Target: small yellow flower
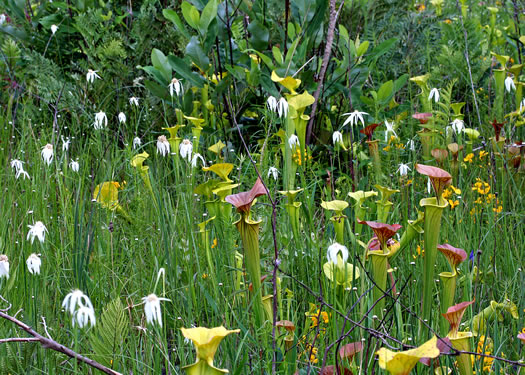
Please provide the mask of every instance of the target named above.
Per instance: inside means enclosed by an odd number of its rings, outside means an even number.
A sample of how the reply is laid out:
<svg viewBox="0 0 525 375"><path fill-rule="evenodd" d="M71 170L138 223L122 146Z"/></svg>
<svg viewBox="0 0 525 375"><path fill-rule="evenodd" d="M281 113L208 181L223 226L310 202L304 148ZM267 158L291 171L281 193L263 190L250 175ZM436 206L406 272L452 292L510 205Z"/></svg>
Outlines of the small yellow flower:
<svg viewBox="0 0 525 375"><path fill-rule="evenodd" d="M459 201L458 200L452 201L453 200L448 200L449 204L450 204L450 208L453 209L457 206L459 205Z"/></svg>
<svg viewBox="0 0 525 375"><path fill-rule="evenodd" d="M392 146L388 145L387 146L383 148L383 151L387 152L390 151L391 147Z"/></svg>
<svg viewBox="0 0 525 375"><path fill-rule="evenodd" d="M457 188L452 185L449 185L449 188L452 189L452 192L453 190L454 194L459 195L462 193L461 189Z"/></svg>
<svg viewBox="0 0 525 375"><path fill-rule="evenodd" d="M488 152L481 150L483 151L480 151L479 155L479 159L482 160L483 160L484 157L488 155Z"/></svg>
<svg viewBox="0 0 525 375"><path fill-rule="evenodd" d="M472 162L474 155L473 153L469 153L464 159L464 162L472 163Z"/></svg>
<svg viewBox="0 0 525 375"><path fill-rule="evenodd" d="M203 280L204 279L208 278L208 274L204 273L202 276Z"/></svg>
<svg viewBox="0 0 525 375"><path fill-rule="evenodd" d="M453 22L449 19L445 19L444 22L448 24L451 24Z"/></svg>
<svg viewBox="0 0 525 375"><path fill-rule="evenodd" d="M444 190L442 196L443 199L448 199L451 195L452 193L448 188Z"/></svg>
<svg viewBox="0 0 525 375"><path fill-rule="evenodd" d="M493 211L496 213L501 213L503 208L500 204L497 208L493 208Z"/></svg>
<svg viewBox="0 0 525 375"><path fill-rule="evenodd" d="M218 243L217 238L214 238L211 246L212 249L216 247L217 247Z"/></svg>

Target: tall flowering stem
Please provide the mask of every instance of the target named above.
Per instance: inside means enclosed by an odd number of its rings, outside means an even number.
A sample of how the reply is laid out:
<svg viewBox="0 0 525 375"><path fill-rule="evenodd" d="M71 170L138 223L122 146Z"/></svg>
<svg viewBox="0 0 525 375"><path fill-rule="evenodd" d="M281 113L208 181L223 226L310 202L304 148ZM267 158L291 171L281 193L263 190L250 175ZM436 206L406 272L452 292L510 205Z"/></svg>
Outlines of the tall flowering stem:
<svg viewBox="0 0 525 375"><path fill-rule="evenodd" d="M423 300L422 313L423 319L428 321L430 318L434 279L434 270L437 254L437 247L443 210L448 206L448 202L442 198L442 194L447 185L451 183L452 177L449 173L439 168L420 164L416 164L416 170L420 173L429 177L437 197L425 198L420 201L420 206L425 209L424 230L424 246L425 250L423 287Z"/></svg>
<svg viewBox="0 0 525 375"><path fill-rule="evenodd" d="M235 206L242 217L234 224L241 235L244 251L244 262L248 273L251 279L253 287L254 299L253 305L255 310L255 318L257 326L262 326L264 321L264 310L261 289L261 279L260 262L259 243L258 238L260 221L252 220L250 216L250 209L253 202L256 197L267 194L265 187L259 178L250 191L226 196L225 201Z"/></svg>

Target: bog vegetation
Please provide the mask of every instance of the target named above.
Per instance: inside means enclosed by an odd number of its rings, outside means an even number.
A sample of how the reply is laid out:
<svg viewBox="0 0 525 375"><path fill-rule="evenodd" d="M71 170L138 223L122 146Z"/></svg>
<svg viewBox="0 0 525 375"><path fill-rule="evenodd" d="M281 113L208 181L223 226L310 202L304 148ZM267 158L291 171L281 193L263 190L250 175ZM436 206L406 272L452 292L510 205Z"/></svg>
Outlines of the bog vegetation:
<svg viewBox="0 0 525 375"><path fill-rule="evenodd" d="M521 1L275 0L93 1L35 1L5 0L0 2L0 69L2 80L0 134L0 374L106 373L111 374L366 374L517 374L524 372L525 312L524 276L525 108L525 6Z"/></svg>

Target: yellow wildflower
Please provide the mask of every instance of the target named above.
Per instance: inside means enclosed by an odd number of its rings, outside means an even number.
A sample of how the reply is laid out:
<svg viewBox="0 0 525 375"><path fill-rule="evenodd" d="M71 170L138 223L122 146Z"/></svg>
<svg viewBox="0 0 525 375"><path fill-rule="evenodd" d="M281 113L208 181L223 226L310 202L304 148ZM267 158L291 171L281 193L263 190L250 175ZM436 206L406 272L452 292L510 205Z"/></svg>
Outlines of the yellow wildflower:
<svg viewBox="0 0 525 375"><path fill-rule="evenodd" d="M457 206L459 205L459 201L458 200L452 201L453 200L448 200L449 204L450 204L450 208L453 209Z"/></svg>
<svg viewBox="0 0 525 375"><path fill-rule="evenodd" d="M488 155L488 152L481 150L483 151L480 151L479 155L479 159L482 160L483 160L484 157Z"/></svg>
<svg viewBox="0 0 525 375"><path fill-rule="evenodd" d="M443 191L442 196L443 199L448 199L451 195L452 193L448 188Z"/></svg>
<svg viewBox="0 0 525 375"><path fill-rule="evenodd" d="M217 247L218 242L216 237L215 239L214 237L211 247L212 249L216 247Z"/></svg>
<svg viewBox="0 0 525 375"><path fill-rule="evenodd" d="M500 204L499 207L498 205L495 209L494 207L493 210L495 213L501 213L503 208Z"/></svg>
<svg viewBox="0 0 525 375"><path fill-rule="evenodd" d="M463 161L465 162L472 163L472 162L474 155L473 153L469 153L464 159Z"/></svg>

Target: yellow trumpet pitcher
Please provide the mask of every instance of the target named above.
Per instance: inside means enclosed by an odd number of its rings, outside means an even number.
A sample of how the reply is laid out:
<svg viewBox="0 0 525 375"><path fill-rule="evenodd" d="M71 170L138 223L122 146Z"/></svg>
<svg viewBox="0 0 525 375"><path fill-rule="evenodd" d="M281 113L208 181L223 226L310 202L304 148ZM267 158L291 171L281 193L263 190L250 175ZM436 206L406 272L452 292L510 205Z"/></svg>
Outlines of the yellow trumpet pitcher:
<svg viewBox="0 0 525 375"><path fill-rule="evenodd" d="M182 368L190 375L210 375L228 373L229 371L225 369L219 369L214 366L214 357L219 345L223 338L232 333L237 333L241 331L239 329L233 330L227 330L225 327L221 326L210 329L204 327L188 328L180 328L184 337L192 341L195 347L197 356L195 364L189 365Z"/></svg>

